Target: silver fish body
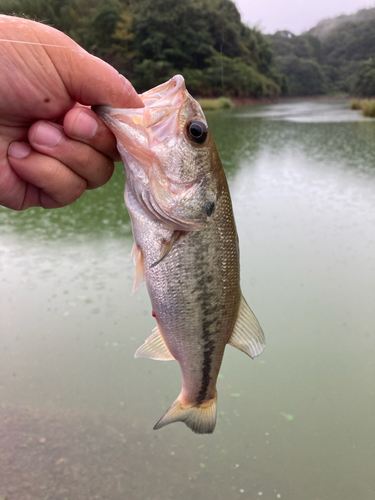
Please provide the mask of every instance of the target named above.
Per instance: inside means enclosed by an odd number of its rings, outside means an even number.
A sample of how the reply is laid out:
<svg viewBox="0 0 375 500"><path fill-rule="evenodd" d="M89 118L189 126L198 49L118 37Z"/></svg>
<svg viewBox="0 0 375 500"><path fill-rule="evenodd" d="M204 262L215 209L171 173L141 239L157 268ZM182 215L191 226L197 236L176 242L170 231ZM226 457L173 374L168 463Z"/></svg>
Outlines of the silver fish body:
<svg viewBox="0 0 375 500"><path fill-rule="evenodd" d="M228 343L254 357L263 352L265 341L261 327L242 296L240 288L238 240L227 181L215 144L200 106L186 91L183 78L177 75L168 82L141 95L146 108L135 110L123 110L100 107L95 110L117 137L119 151L125 164L127 178L125 200L131 219L134 239L133 256L136 266L134 292L145 279L157 325L152 334L138 350L136 356L164 360L175 359L179 362L182 374L182 389L180 395L156 425L155 429L176 421L182 421L196 433L212 433L216 422L216 383L225 349Z"/></svg>

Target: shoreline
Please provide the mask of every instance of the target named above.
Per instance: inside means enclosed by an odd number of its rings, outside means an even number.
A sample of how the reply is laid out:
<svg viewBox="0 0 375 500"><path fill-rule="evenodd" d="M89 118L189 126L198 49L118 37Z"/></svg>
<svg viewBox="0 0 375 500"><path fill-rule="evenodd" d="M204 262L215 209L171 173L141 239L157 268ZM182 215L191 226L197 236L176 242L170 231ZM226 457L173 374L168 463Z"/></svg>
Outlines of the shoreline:
<svg viewBox="0 0 375 500"><path fill-rule="evenodd" d="M231 99L233 106L248 106L268 104L275 104L283 102L302 100L333 100L354 99L354 96L344 95L317 95L313 96L283 96L275 98L241 98L235 97Z"/></svg>
<svg viewBox="0 0 375 500"><path fill-rule="evenodd" d="M317 95L315 96L283 96L275 98L268 98L264 97L260 98L250 98L232 97L228 97L232 103L232 107L245 106L254 106L259 105L274 104L291 101L304 100L333 100L354 99L355 97L347 95ZM207 98L194 96L198 101L203 100L209 99ZM221 98L219 97L215 98L208 98L211 100L217 100Z"/></svg>

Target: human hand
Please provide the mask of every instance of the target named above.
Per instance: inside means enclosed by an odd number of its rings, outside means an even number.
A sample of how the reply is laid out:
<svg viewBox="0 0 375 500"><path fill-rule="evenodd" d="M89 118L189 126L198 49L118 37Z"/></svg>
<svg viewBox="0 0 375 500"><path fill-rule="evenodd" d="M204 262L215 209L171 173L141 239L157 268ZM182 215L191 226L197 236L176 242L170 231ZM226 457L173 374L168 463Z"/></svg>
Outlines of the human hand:
<svg viewBox="0 0 375 500"><path fill-rule="evenodd" d="M85 190L99 187L110 179L114 168L113 160L119 160L115 137L92 110L83 106L98 105L109 105L115 107L142 107L143 103L129 82L107 63L89 54L66 35L48 26L31 21L8 16L0 16L0 204L19 211L34 206L56 208L70 204L80 197Z"/></svg>

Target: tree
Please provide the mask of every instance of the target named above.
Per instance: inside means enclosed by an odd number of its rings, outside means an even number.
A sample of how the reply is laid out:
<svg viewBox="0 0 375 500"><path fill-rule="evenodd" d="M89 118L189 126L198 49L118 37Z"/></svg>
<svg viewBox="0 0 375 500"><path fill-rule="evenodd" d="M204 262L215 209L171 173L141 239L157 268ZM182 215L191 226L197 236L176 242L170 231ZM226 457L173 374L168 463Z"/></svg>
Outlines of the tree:
<svg viewBox="0 0 375 500"><path fill-rule="evenodd" d="M289 90L290 95L299 96L304 96L324 94L326 91L325 76L320 66L316 61L309 59L299 58L293 55L278 57L276 59L276 68L282 73L287 76L288 80Z"/></svg>
<svg viewBox="0 0 375 500"><path fill-rule="evenodd" d="M210 59L209 66L205 72L205 79L206 87L210 89L216 95L221 95L223 92L228 95L243 97L249 96L256 97L274 97L280 95L280 88L278 84L260 73L253 67L248 65L240 58L230 58L217 54Z"/></svg>
<svg viewBox="0 0 375 500"><path fill-rule="evenodd" d="M375 96L375 59L370 58L363 64L359 74L358 79L355 85L354 90L357 94L368 97Z"/></svg>
<svg viewBox="0 0 375 500"><path fill-rule="evenodd" d="M157 61L164 61L169 63L178 70L187 67L200 69L205 66L205 59L212 55L213 40L209 32L206 21L202 14L201 3L193 0L144 0L138 5L136 21L134 25L134 47L138 54L139 61L146 59Z"/></svg>
<svg viewBox="0 0 375 500"><path fill-rule="evenodd" d="M232 0L139 0L135 3L128 0L4 0L0 8L5 13L12 12L53 25L67 34L87 50L110 63L131 80L138 91L144 91L164 81L179 72L185 76L189 88L202 95L213 95L272 96L280 94L280 87L285 85L285 77L279 74L273 65L273 53L271 45L258 30L250 28L242 23L237 7Z"/></svg>

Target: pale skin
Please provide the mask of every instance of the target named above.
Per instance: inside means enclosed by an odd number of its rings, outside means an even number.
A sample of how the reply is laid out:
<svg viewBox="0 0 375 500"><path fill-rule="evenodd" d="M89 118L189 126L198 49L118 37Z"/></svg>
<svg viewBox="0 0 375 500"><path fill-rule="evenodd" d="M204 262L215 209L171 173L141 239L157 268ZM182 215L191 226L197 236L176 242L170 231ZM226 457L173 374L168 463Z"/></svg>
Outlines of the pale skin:
<svg viewBox="0 0 375 500"><path fill-rule="evenodd" d="M130 83L112 67L103 61L89 54L66 35L46 25L13 17L0 15L0 205L16 210L24 210L30 207L56 208L65 206L77 200L86 189L94 189L106 183L112 175L115 161L119 160L115 137L91 109L90 105L106 105L123 108L143 107L143 103Z"/></svg>

